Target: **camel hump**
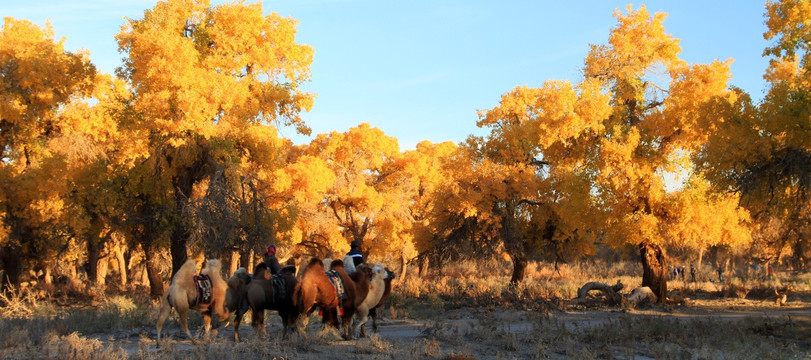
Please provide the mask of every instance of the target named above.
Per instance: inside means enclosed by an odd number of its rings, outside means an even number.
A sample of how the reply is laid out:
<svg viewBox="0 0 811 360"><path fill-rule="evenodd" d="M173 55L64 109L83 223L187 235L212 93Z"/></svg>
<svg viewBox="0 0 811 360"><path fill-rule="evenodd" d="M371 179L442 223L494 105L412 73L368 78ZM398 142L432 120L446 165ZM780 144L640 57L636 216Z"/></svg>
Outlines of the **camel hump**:
<svg viewBox="0 0 811 360"><path fill-rule="evenodd" d="M280 270L280 274L283 275L295 275L296 269L295 265L289 265L285 266Z"/></svg>

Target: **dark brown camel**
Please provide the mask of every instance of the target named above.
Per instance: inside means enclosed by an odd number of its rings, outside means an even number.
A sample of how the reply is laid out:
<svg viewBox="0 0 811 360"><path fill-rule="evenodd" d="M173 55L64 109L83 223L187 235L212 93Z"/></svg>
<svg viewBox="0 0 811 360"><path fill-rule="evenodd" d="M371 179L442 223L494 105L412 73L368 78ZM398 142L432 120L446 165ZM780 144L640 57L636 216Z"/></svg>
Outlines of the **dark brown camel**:
<svg viewBox="0 0 811 360"><path fill-rule="evenodd" d="M244 287L241 306L237 306L234 322L234 340L239 342L239 327L242 317L250 307L252 315L252 323L255 333L262 333L268 336L264 324L265 310L277 310L283 322L283 336L286 337L295 324L298 317L298 309L293 302L292 297L295 287L298 282L295 276L295 267L289 266L283 268L277 276L271 276L264 263L260 263L255 269L253 277ZM229 291L237 292L240 288L237 282L233 288L231 279L229 279ZM238 297L238 293L233 296Z"/></svg>

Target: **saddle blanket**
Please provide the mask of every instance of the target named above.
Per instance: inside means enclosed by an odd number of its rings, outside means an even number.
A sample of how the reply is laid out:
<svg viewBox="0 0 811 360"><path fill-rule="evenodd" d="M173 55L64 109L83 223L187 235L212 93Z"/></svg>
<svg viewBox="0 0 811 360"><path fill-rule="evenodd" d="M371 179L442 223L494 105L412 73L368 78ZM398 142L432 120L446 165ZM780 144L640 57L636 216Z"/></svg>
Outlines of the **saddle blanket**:
<svg viewBox="0 0 811 360"><path fill-rule="evenodd" d="M343 281L340 275L334 270L331 270L326 272L329 279L333 285L336 289L337 297L340 300L346 300L347 296Z"/></svg>
<svg viewBox="0 0 811 360"><path fill-rule="evenodd" d="M210 277L206 275L195 275L194 280L198 293L198 304L210 304L212 300L212 283Z"/></svg>
<svg viewBox="0 0 811 360"><path fill-rule="evenodd" d="M275 303L280 303L287 298L286 289L286 280L282 276L274 275L271 280L272 288L273 286L274 300Z"/></svg>

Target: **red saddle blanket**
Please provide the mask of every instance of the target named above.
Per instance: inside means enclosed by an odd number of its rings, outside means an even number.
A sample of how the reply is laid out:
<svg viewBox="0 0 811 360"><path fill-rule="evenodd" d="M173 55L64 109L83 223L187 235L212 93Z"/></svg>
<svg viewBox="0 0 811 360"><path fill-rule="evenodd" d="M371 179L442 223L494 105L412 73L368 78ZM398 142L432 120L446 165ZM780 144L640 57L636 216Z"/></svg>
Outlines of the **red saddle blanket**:
<svg viewBox="0 0 811 360"><path fill-rule="evenodd" d="M197 288L198 294L198 304L210 304L212 300L212 283L210 277L206 275L194 275L194 281Z"/></svg>

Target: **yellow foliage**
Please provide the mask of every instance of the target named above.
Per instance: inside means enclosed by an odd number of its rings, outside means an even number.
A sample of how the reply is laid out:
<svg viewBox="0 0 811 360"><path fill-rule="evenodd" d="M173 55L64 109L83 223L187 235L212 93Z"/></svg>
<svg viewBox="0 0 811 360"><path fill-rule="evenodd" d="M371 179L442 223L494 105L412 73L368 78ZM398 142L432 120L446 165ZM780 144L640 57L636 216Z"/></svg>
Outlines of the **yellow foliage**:
<svg viewBox="0 0 811 360"><path fill-rule="evenodd" d="M695 249L705 249L711 246L725 245L736 247L747 246L752 240L751 232L752 228L748 211L738 205L739 197L732 193L714 193L706 180L699 178L694 178L686 188L669 196L667 208L670 215L665 230L667 240L679 245Z"/></svg>
<svg viewBox="0 0 811 360"><path fill-rule="evenodd" d="M41 153L41 142L59 126L57 119L59 106L68 103L73 96L83 96L89 94L93 86L95 68L88 60L86 53L72 53L65 50L63 45L64 39L56 40L50 23L41 28L26 20L18 20L6 17L0 32L0 60L3 76L0 80L0 116L3 120L3 136L0 140L0 158L7 159L2 161L20 166L27 166L37 161Z"/></svg>
<svg viewBox="0 0 811 360"><path fill-rule="evenodd" d="M295 126L298 131L306 134L310 131L303 123L298 114L311 108L313 95L299 91L299 84L309 79L313 52L310 46L295 44L296 20L283 18L274 13L263 17L261 4L230 3L211 8L206 0L170 0L158 3L152 10L147 10L142 20L129 20L117 37L120 50L128 54L123 70L138 95L134 102L134 108L147 122L148 127L169 138L170 145L177 147L186 144L189 133L207 138L227 136L237 129L243 129L253 124L275 123Z"/></svg>

